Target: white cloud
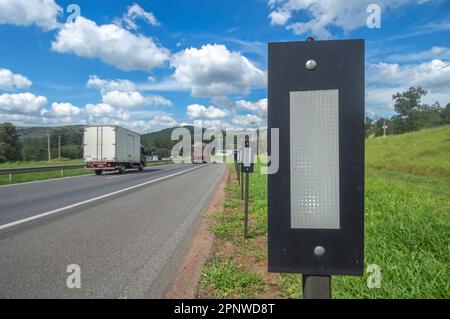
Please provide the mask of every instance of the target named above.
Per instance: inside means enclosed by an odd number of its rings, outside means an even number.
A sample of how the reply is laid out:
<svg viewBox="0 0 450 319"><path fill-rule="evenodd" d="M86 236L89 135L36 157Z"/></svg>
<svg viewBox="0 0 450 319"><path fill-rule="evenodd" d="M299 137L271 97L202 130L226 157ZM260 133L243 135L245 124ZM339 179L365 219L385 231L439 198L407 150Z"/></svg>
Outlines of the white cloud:
<svg viewBox="0 0 450 319"><path fill-rule="evenodd" d="M234 129L235 127L229 123L221 120L204 120L202 121L202 125L204 128L211 129L218 129L223 130L230 129Z"/></svg>
<svg viewBox="0 0 450 319"><path fill-rule="evenodd" d="M206 107L202 105L196 104L192 104L187 106L187 116L192 119L203 118L209 119L213 119L222 118L228 115L228 112L225 110L217 108L213 106Z"/></svg>
<svg viewBox="0 0 450 319"><path fill-rule="evenodd" d="M151 95L145 97L149 105L169 106L172 106L172 102L169 100L161 96L157 95Z"/></svg>
<svg viewBox="0 0 450 319"><path fill-rule="evenodd" d="M267 98L264 98L257 101L253 102L243 100L239 100L235 103L238 108L242 109L256 113L261 117L263 118L267 117Z"/></svg>
<svg viewBox="0 0 450 319"><path fill-rule="evenodd" d="M87 87L100 89L98 90L103 94L109 91L132 91L136 90L136 85L131 81L123 79L113 80L107 80L101 79L95 75L91 75L88 80L86 84Z"/></svg>
<svg viewBox="0 0 450 319"><path fill-rule="evenodd" d="M391 55L385 58L386 60L398 62L412 62L428 60L433 59L450 59L450 48L435 46L428 50L418 52L398 54Z"/></svg>
<svg viewBox="0 0 450 319"><path fill-rule="evenodd" d="M256 115L251 114L247 114L243 115L235 115L230 122L236 126L243 128L251 128L255 126L258 127L262 127L266 125L266 121L258 116Z"/></svg>
<svg viewBox="0 0 450 319"><path fill-rule="evenodd" d="M192 96L220 96L238 92L245 93L249 93L251 87L265 85L266 81L266 74L239 53L230 51L223 45L212 44L202 45L201 49L193 48L186 49L174 55L171 61L171 66L175 68L174 78L184 87L190 87Z"/></svg>
<svg viewBox="0 0 450 319"><path fill-rule="evenodd" d="M368 5L374 3L374 0L324 0L320 1L312 0L269 0L268 4L271 10L269 14L269 18L272 25L286 25L287 29L292 30L294 34L310 34L322 38L328 38L332 35L327 28L334 26L341 28L346 32L351 31L366 25L368 14L366 10ZM387 9L397 8L406 4L413 3L421 4L428 1L404 0L379 0L375 2L382 8L382 14ZM293 21L292 16L300 12L308 17L301 21Z"/></svg>
<svg viewBox="0 0 450 319"><path fill-rule="evenodd" d="M112 119L125 120L130 120L130 114L122 109L117 109L108 104L104 103L97 104L86 104L85 109L86 113L90 116L90 122L101 119L107 121Z"/></svg>
<svg viewBox="0 0 450 319"><path fill-rule="evenodd" d="M149 79L149 83L145 83L138 85L138 89L145 91L178 91L176 92L183 91L191 91L189 90L191 89L186 86L183 87L177 80L172 77L163 80L159 82L155 82L155 81Z"/></svg>
<svg viewBox="0 0 450 319"><path fill-rule="evenodd" d="M85 112L88 116L90 124L94 124L117 125L131 129L141 133L155 131L169 127L177 126L178 122L169 113L156 111L156 112L139 111L133 110L129 111L122 108L117 108L105 103L101 103L97 104L87 104L85 107Z"/></svg>
<svg viewBox="0 0 450 319"><path fill-rule="evenodd" d="M178 122L169 114L157 114L147 120L135 120L131 119L127 120L115 119L111 119L103 120L103 123L112 124L118 125L138 132L143 133L151 132L161 130L165 128L177 126ZM101 119L98 123L102 123Z"/></svg>
<svg viewBox="0 0 450 319"><path fill-rule="evenodd" d="M12 24L22 26L36 25L46 30L55 29L58 25L57 20L57 16L62 12L62 8L55 3L54 0L29 0L25 1L17 0L0 0L0 24Z"/></svg>
<svg viewBox="0 0 450 319"><path fill-rule="evenodd" d="M382 62L375 64L369 66L367 75L368 87L366 91L366 103L368 110L388 114L393 112L394 101L392 99L392 95L398 92L403 92L412 86L419 86L428 91L428 94L424 97L422 102L431 104L438 100L443 106L450 102L450 61L434 60L413 64L394 64Z"/></svg>
<svg viewBox="0 0 450 319"><path fill-rule="evenodd" d="M40 112L43 107L47 104L47 99L43 96L37 96L33 94L29 93L7 94L0 94L0 111L8 113L18 114L35 113Z"/></svg>
<svg viewBox="0 0 450 319"><path fill-rule="evenodd" d="M41 115L45 117L66 117L70 118L78 116L82 113L82 110L78 107L70 103L59 103L53 102L50 110L45 109L41 110Z"/></svg>
<svg viewBox="0 0 450 319"><path fill-rule="evenodd" d="M0 68L0 90L5 90L22 89L30 87L32 83L29 79L24 76L20 74L13 74L10 70L6 69Z"/></svg>
<svg viewBox="0 0 450 319"><path fill-rule="evenodd" d="M398 92L403 92L406 88L398 87L370 87L366 89L366 111L373 112L377 114L391 114L394 110L394 102L392 96Z"/></svg>
<svg viewBox="0 0 450 319"><path fill-rule="evenodd" d="M127 109L130 108L138 108L142 107L146 105L146 100L140 93L135 91L129 92L111 91L102 96L103 102L117 108L122 107Z"/></svg>
<svg viewBox="0 0 450 319"><path fill-rule="evenodd" d="M291 17L291 12L289 11L285 11L281 9L277 9L279 10L272 11L269 15L270 20L272 25L284 25Z"/></svg>
<svg viewBox="0 0 450 319"><path fill-rule="evenodd" d="M391 64L382 62L369 66L368 78L369 82L382 84L384 83L388 83L392 86L420 86L426 89L434 91L448 91L450 86L450 61L444 61L437 59L425 62L418 64Z"/></svg>
<svg viewBox="0 0 450 319"><path fill-rule="evenodd" d="M79 56L91 58L98 58L104 62L125 71L136 70L149 70L161 65L169 59L170 53L166 48L159 47L152 38L145 37L141 35L136 35L114 24L97 25L95 22L80 16L72 23L68 23L63 26L52 43L52 50L62 53L73 53Z"/></svg>
<svg viewBox="0 0 450 319"><path fill-rule="evenodd" d="M111 91L102 95L103 102L117 108L127 108L125 109L134 108L141 108L148 105L158 105L169 106L173 104L169 101L161 96L156 95L148 96L144 96L140 93L136 91L130 91L126 92L122 91Z"/></svg>
<svg viewBox="0 0 450 319"><path fill-rule="evenodd" d="M168 115L156 115L148 124L147 126L149 131L153 131L163 129L169 127L173 127L179 124L177 122L172 116Z"/></svg>
<svg viewBox="0 0 450 319"><path fill-rule="evenodd" d="M139 28L136 22L137 19L141 19L153 26L159 26L160 24L156 18L153 13L146 11L136 3L128 7L127 13L121 19L117 19L114 21L120 25L125 24L126 29L136 30Z"/></svg>

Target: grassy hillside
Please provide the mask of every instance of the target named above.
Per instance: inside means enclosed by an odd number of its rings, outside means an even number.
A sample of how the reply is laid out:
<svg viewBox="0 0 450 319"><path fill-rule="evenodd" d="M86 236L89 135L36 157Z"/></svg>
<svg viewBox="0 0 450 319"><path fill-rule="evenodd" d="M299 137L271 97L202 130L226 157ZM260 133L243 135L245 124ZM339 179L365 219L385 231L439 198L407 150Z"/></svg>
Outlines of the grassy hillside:
<svg viewBox="0 0 450 319"><path fill-rule="evenodd" d="M376 263L381 269L381 287L369 289L367 285L370 273L366 271L363 277L333 276L332 285L334 298L450 298L450 258L449 249L450 227L450 127L446 126L402 135L367 140L366 155L365 215L365 267ZM254 172L251 177L250 208L250 240L242 240L243 218L243 203L240 199L239 188L236 182L229 186L223 211L211 215L211 229L215 236L215 251L211 260L204 268L200 291L201 297L276 297L299 298L301 289L301 277L297 274L267 274L267 177Z"/></svg>
<svg viewBox="0 0 450 319"><path fill-rule="evenodd" d="M382 137L368 139L366 145L366 163L367 167L381 170L410 173L423 176L445 176L450 177L450 126L437 127L439 128L426 129L416 132L398 135L393 135L382 138Z"/></svg>

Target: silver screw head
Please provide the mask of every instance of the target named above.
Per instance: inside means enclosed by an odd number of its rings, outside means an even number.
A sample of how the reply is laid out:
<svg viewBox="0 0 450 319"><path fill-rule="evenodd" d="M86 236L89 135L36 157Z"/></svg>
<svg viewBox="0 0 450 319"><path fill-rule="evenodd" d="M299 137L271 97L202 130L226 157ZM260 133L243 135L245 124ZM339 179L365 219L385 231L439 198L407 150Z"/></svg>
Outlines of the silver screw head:
<svg viewBox="0 0 450 319"><path fill-rule="evenodd" d="M324 255L325 253L325 248L321 246L317 246L316 248L315 246L314 253L317 257L320 257Z"/></svg>
<svg viewBox="0 0 450 319"><path fill-rule="evenodd" d="M317 62L315 60L311 59L306 62L306 68L310 71L311 71L315 70L317 66Z"/></svg>

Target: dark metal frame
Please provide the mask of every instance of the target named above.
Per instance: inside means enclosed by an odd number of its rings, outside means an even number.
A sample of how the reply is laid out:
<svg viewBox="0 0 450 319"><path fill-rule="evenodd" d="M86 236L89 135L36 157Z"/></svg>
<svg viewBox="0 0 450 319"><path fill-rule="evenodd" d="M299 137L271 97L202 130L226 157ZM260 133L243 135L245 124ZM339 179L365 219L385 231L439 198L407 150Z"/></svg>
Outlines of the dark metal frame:
<svg viewBox="0 0 450 319"><path fill-rule="evenodd" d="M301 273L311 275L362 275L364 258L364 96L364 40L342 40L340 41L321 41L269 43L268 54L268 129L269 153L271 148L270 128L279 128L280 143L279 172L268 176L268 258L270 272L280 272ZM339 89L339 163L340 185L340 229L291 229L290 224L290 162L289 91L328 90ZM317 68L313 71L306 70L305 64L308 59L314 59L317 63ZM319 258L313 254L315 246L323 246L327 252Z"/></svg>

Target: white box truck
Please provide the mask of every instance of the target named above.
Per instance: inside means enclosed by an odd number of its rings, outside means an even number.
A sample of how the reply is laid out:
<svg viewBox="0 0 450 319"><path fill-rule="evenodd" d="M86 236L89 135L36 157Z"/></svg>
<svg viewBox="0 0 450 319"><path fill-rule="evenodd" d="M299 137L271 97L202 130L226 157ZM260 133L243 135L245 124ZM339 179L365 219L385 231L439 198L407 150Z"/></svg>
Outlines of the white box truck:
<svg viewBox="0 0 450 319"><path fill-rule="evenodd" d="M99 126L84 126L84 153L85 169L94 170L97 175L101 175L103 171L117 171L120 173L124 173L126 169L132 168L136 168L142 171L146 165L146 161L144 151L140 141L140 135L136 132L114 125L103 125Z"/></svg>

